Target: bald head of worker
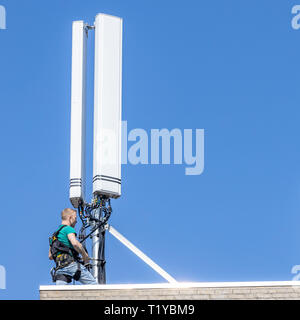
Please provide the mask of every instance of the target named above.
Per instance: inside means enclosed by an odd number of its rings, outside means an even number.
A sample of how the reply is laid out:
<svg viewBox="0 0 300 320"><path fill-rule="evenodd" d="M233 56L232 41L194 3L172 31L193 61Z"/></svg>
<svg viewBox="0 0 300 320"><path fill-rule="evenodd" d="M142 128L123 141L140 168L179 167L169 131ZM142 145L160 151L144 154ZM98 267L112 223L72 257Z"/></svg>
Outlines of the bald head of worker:
<svg viewBox="0 0 300 320"><path fill-rule="evenodd" d="M66 208L61 212L62 224L64 225L68 225L72 227L76 227L75 226L77 222L77 215L75 210L70 208Z"/></svg>

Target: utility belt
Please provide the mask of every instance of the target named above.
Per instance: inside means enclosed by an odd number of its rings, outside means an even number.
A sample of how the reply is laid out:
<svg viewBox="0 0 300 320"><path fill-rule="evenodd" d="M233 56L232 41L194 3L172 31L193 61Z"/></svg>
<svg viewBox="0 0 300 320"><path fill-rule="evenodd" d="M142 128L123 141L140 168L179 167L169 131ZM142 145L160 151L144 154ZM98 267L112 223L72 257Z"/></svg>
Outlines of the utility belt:
<svg viewBox="0 0 300 320"><path fill-rule="evenodd" d="M57 256L55 260L56 264L56 270L63 268L67 266L76 260L69 254L65 253L62 253L58 255Z"/></svg>
<svg viewBox="0 0 300 320"><path fill-rule="evenodd" d="M74 259L71 255L66 253L63 253L58 255L57 256L55 260L56 264L56 267L51 270L51 274L53 282L57 282L55 281L60 280L70 283L73 279L76 281L80 280L81 272L80 262ZM74 262L78 263L77 264L77 269L74 275L72 276L65 274L56 274L56 271L63 268L68 266L69 265Z"/></svg>

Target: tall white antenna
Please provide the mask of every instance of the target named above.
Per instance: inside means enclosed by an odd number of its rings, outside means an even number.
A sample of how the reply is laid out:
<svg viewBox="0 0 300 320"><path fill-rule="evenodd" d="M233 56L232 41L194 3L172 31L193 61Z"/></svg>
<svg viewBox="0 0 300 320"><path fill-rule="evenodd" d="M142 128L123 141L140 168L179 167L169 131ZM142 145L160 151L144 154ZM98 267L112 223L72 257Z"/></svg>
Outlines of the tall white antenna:
<svg viewBox="0 0 300 320"><path fill-rule="evenodd" d="M69 194L72 205L76 208L84 201L85 179L85 123L86 101L86 45L87 35L85 29L85 25L83 21L74 21L72 28L72 75L71 98L71 127L70 160L70 187Z"/></svg>
<svg viewBox="0 0 300 320"><path fill-rule="evenodd" d="M122 19L117 17L103 14L97 14L95 22L95 66L94 101L94 130L93 191L93 195L104 195L114 198L118 198L121 194L121 125L122 69Z"/></svg>

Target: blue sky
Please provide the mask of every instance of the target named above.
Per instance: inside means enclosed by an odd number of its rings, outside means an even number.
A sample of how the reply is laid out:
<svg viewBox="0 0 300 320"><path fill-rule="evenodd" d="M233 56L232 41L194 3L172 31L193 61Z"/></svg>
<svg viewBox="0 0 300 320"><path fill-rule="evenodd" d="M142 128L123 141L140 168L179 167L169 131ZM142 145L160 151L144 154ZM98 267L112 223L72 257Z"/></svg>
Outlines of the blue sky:
<svg viewBox="0 0 300 320"><path fill-rule="evenodd" d="M254 0L246 3L238 0L217 1L138 1L134 0L38 1L0 0L7 12L7 30L0 30L1 182L0 186L1 198L0 264L6 268L6 290L0 290L0 299L39 299L38 286L51 283L49 272L52 265L48 258L48 238L60 222L60 210L70 206L68 195L69 173L71 50L72 20L84 20L92 24L96 14L101 12L119 16L124 19L123 52L123 120L128 121L128 130L141 127L148 132L152 129L205 129L205 170L200 176L185 176L185 165L122 165L122 197L112 202L114 211L110 221L112 225L179 281L228 281L293 280L292 267L299 264L300 186L299 68L300 32L291 27L291 10L297 1ZM108 283L149 283L165 281L108 233L106 250ZM90 182L92 177L93 46L92 38L89 42L88 87L87 176ZM91 196L91 183L87 187L87 193Z"/></svg>

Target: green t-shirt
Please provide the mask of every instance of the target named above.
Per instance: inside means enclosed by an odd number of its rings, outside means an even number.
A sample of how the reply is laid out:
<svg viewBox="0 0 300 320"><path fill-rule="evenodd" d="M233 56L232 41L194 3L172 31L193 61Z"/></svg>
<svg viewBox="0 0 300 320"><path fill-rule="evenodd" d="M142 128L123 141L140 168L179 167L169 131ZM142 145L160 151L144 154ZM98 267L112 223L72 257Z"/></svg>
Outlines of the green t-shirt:
<svg viewBox="0 0 300 320"><path fill-rule="evenodd" d="M74 249L73 245L71 243L68 238L68 234L73 233L76 235L76 232L74 228L70 226L66 226L59 232L58 236L58 240L67 246L72 249ZM56 230L58 230L64 225L60 225L58 229Z"/></svg>

